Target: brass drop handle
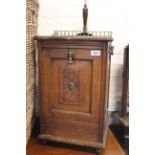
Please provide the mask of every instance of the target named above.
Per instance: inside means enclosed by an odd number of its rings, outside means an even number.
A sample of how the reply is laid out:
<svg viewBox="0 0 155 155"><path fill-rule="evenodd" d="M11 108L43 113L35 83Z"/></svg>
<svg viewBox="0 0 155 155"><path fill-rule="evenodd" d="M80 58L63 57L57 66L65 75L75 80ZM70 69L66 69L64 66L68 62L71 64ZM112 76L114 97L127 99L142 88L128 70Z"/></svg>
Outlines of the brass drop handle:
<svg viewBox="0 0 155 155"><path fill-rule="evenodd" d="M70 64L74 63L73 62L73 50L72 49L68 49L68 53L67 56L69 65Z"/></svg>
<svg viewBox="0 0 155 155"><path fill-rule="evenodd" d="M114 48L115 47L111 45L111 42L109 45L109 49L110 55L113 55Z"/></svg>

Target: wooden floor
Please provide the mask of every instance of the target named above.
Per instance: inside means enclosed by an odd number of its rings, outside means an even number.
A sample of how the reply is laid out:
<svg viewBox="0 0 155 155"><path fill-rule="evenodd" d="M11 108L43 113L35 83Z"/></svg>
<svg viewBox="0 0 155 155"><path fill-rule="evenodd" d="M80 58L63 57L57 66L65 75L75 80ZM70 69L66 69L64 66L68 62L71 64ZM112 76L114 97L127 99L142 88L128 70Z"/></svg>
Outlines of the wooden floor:
<svg viewBox="0 0 155 155"><path fill-rule="evenodd" d="M26 155L94 155L96 154L94 150L94 149L82 147L70 145L62 144L53 142L49 142L45 145L43 145L37 137L39 132L36 126L35 129L34 129L30 139L27 145L26 151ZM109 129L108 136L107 145L106 150L105 148L101 154L102 155L125 155L124 151L122 149L117 141L110 130Z"/></svg>

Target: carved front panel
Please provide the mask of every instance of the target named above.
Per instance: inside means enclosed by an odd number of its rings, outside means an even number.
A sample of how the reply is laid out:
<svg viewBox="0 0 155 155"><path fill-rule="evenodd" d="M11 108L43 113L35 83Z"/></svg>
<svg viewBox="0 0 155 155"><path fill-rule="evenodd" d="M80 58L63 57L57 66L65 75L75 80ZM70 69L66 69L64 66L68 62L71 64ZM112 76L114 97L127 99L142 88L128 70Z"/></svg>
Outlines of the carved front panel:
<svg viewBox="0 0 155 155"><path fill-rule="evenodd" d="M54 113L59 112L65 113L66 112L76 112L91 113L91 89L92 83L91 85L92 67L92 62L87 60L87 61L76 60L74 64L70 65L67 60L61 59L62 60L54 59L50 59L50 67L51 69L49 74L50 78L49 88L51 97L49 107L48 109Z"/></svg>
<svg viewBox="0 0 155 155"><path fill-rule="evenodd" d="M68 63L68 59L67 55L68 53L68 49L59 49L43 48L43 52L41 54L45 57L40 61L43 65L40 69L42 82L40 86L42 92L41 101L41 110L42 118L41 116L42 124L41 129L43 133L50 135L73 139L96 142L99 140L99 135L101 119L103 115L101 115L101 111L104 107L100 105L104 103L104 99L101 103L101 90L104 92L104 89L101 89L105 84L105 78L102 79L102 72L106 70L101 65L105 63L102 60L103 53L101 50L100 56L91 55L91 50L81 48L74 50L74 61L72 64Z"/></svg>
<svg viewBox="0 0 155 155"><path fill-rule="evenodd" d="M61 73L61 96L60 94L61 99L61 103L64 104L80 104L82 99L81 93L80 76L80 70L74 70L70 68L62 68Z"/></svg>

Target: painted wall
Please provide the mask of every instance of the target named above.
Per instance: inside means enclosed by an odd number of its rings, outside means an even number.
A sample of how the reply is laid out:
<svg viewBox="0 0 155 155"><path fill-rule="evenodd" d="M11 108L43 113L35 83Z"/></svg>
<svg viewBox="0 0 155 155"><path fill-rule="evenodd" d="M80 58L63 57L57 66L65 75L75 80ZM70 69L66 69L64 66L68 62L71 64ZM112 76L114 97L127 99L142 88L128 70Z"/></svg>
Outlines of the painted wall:
<svg viewBox="0 0 155 155"><path fill-rule="evenodd" d="M128 0L87 0L88 2L89 13L88 18L88 30L97 31L112 31L114 40L113 44L115 48L114 51L114 55L112 56L111 77L110 93L109 106L109 111L115 111L119 107L121 99L122 74L123 52L124 47L128 44L129 40L128 35L129 32L128 27ZM82 30L83 29L82 10L84 4L84 0L40 0L39 22L38 35L52 35L54 30Z"/></svg>

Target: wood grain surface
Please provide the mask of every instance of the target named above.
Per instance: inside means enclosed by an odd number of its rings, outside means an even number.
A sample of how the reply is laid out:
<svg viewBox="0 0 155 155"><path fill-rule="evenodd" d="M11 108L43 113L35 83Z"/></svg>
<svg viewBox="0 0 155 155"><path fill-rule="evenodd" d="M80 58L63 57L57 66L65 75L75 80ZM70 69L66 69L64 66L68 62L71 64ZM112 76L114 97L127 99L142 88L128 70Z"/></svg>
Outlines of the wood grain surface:
<svg viewBox="0 0 155 155"><path fill-rule="evenodd" d="M57 38L53 37L36 37L38 48L39 79L40 91L40 138L44 140L48 140L73 144L84 146L88 146L96 148L104 148L106 143L108 123L108 117L107 113L109 90L110 68L110 60L111 54L109 50L109 44L110 40L105 40L105 38L100 38L90 37L86 39L85 37L68 37L64 38L60 37ZM97 52L97 55L92 54L93 52Z"/></svg>

